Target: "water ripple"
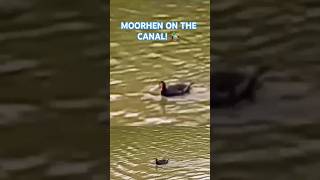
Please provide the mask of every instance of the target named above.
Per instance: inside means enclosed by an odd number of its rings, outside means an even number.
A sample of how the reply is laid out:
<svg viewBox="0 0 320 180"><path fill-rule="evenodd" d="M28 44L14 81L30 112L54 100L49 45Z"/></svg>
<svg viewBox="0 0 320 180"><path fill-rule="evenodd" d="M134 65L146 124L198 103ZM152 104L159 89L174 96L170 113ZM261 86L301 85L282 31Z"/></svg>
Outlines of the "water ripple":
<svg viewBox="0 0 320 180"><path fill-rule="evenodd" d="M114 128L111 128L111 178L114 179L192 179L209 179L210 173L209 136L209 129L205 128L185 128L159 127L155 128L141 127L118 127ZM155 166L154 161L154 157L163 158L168 158L170 159L168 164L164 166Z"/></svg>

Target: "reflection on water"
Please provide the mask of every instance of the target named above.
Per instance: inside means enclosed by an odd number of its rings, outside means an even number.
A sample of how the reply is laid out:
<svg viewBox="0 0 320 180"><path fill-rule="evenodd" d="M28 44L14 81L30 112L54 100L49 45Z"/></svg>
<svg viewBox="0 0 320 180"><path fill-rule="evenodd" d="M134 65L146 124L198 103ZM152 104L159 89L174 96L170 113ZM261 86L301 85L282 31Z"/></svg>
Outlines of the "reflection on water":
<svg viewBox="0 0 320 180"><path fill-rule="evenodd" d="M234 0L230 1L216 1L212 8L215 29L212 50L215 69L229 69L244 68L251 66L267 65L272 67L270 71L266 73L262 79L263 85L257 92L256 102L248 102L244 101L231 108L214 110L213 125L213 141L212 146L217 157L213 163L215 168L214 179L319 179L319 162L318 157L319 145L318 141L319 135L318 131L320 114L318 110L320 98L319 83L318 79L319 73L319 22L319 2L312 0L307 2L297 1L288 2L272 1L259 2L254 0L244 1Z"/></svg>
<svg viewBox="0 0 320 180"><path fill-rule="evenodd" d="M110 136L111 134L111 161L110 165L111 179L164 179L200 179L198 180L210 179L210 148L209 144L210 132L210 128L180 127L168 127L164 126L156 127L132 127L111 127ZM162 158L169 159L168 165L158 166L155 165L155 158L162 159Z"/></svg>
<svg viewBox="0 0 320 180"><path fill-rule="evenodd" d="M210 50L209 37L210 39L209 10L209 1L180 1L168 3L155 3L155 1L142 1L136 0L129 2L121 0L111 1L111 45L110 76L111 125L119 126L124 125L135 126L161 124L169 124L183 126L209 125L210 80ZM198 24L198 29L193 31L177 31L181 39L177 42L164 42L136 41L136 31L124 31L120 30L120 21L196 21ZM158 88L160 80L164 80L166 83L187 82L195 82L190 94L183 97L170 99L160 98L160 89Z"/></svg>

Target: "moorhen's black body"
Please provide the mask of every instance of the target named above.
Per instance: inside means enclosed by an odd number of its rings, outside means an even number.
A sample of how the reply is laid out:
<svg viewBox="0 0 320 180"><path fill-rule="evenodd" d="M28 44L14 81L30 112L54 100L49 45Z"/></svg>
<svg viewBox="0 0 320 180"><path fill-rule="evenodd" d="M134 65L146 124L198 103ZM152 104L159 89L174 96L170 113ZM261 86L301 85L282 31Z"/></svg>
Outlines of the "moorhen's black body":
<svg viewBox="0 0 320 180"><path fill-rule="evenodd" d="M163 81L161 81L160 84L161 91L161 95L167 97L177 96L181 96L186 94L190 92L191 86L194 83L186 84L178 84L167 86L165 82Z"/></svg>
<svg viewBox="0 0 320 180"><path fill-rule="evenodd" d="M213 99L211 95L211 103L214 108L219 108L223 107L232 106L243 100L247 100L254 101L255 99L255 94L258 86L258 79L270 68L266 67L259 67L254 73L250 75L237 72L213 72L212 79L213 77L212 91Z"/></svg>
<svg viewBox="0 0 320 180"><path fill-rule="evenodd" d="M158 160L156 157L155 161L156 165L163 165L168 164L169 160L170 159L165 160L167 159Z"/></svg>

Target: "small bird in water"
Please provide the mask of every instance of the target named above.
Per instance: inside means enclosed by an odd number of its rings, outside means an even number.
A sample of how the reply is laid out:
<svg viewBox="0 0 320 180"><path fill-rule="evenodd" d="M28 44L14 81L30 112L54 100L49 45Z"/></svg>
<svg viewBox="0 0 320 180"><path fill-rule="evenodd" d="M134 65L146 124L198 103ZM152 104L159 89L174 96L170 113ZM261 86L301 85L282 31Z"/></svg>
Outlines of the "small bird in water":
<svg viewBox="0 0 320 180"><path fill-rule="evenodd" d="M158 160L156 157L155 160L156 165L163 165L168 164L169 160L170 159L165 160L167 159Z"/></svg>
<svg viewBox="0 0 320 180"><path fill-rule="evenodd" d="M190 92L191 86L194 83L184 84L178 84L167 86L165 82L164 81L160 81L161 95L167 97L177 96L181 96L186 94Z"/></svg>

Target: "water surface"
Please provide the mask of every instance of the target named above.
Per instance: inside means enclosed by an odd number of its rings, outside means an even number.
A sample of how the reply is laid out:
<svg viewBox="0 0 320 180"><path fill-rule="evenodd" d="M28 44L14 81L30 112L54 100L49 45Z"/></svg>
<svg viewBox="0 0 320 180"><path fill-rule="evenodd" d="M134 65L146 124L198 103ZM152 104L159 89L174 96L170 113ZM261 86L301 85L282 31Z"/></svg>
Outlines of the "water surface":
<svg viewBox="0 0 320 180"><path fill-rule="evenodd" d="M214 179L233 179L237 180L248 179L282 179L319 179L319 126L320 114L318 110L320 97L319 80L319 39L319 2L313 0L284 2L276 1L247 1L233 0L231 1L216 1L212 8L214 22L213 53L213 63L216 69L237 69L267 65L271 67L271 71L262 78L263 86L257 93L256 103L243 102L232 108L214 110L212 122L213 134L211 146L216 156L213 162L214 170Z"/></svg>
<svg viewBox="0 0 320 180"><path fill-rule="evenodd" d="M105 128L100 122L104 120L103 114L106 110L105 83L107 53L105 48L106 42L106 27L104 3L82 1L66 2L62 0L49 1L33 0L28 1L18 0L8 1L0 0L0 45L0 136L1 141L0 156L0 179L87 179L105 179L105 133Z"/></svg>
<svg viewBox="0 0 320 180"><path fill-rule="evenodd" d="M130 2L119 0L121 1L111 1L111 8L110 19L111 23L110 76L111 125L122 126L135 126L168 124L180 126L202 126L209 125L210 77L210 26L209 1L174 1L176 2L162 1L161 3L154 1L145 1L135 0ZM181 38L178 42L144 41L137 41L136 34L140 31L126 31L120 30L120 21L196 21L198 24L198 30L176 31ZM162 80L168 83L191 82L195 83L189 95L177 98L161 98L160 94L159 83Z"/></svg>
<svg viewBox="0 0 320 180"><path fill-rule="evenodd" d="M111 127L111 147L110 151L111 163L111 179L151 179L196 179L201 180L210 179L210 147L209 143L210 135L210 128L182 127L169 127L165 126L155 127L138 127L124 126L122 127ZM162 158L169 159L168 165L158 166L155 165L155 158L162 159Z"/></svg>

